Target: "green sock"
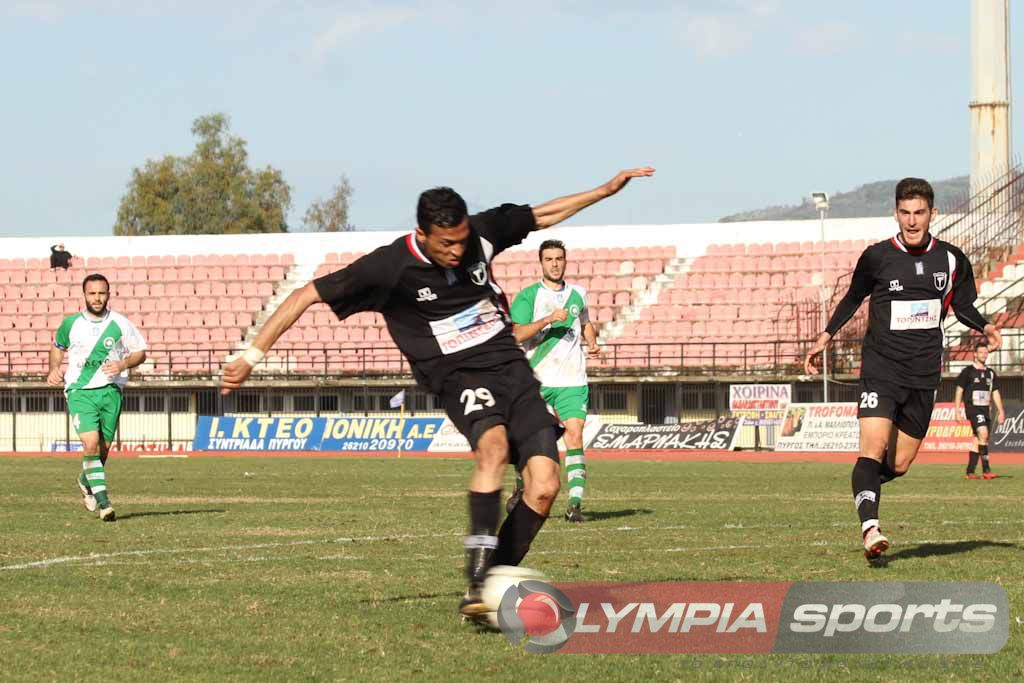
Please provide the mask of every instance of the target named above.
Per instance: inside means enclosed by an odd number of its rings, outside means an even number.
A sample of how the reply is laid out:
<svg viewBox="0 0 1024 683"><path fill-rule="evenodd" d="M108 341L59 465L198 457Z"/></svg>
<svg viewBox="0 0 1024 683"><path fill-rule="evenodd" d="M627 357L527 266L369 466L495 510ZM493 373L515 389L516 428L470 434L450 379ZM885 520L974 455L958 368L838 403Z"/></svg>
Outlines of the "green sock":
<svg viewBox="0 0 1024 683"><path fill-rule="evenodd" d="M98 455L87 455L83 456L83 472L86 483L100 507L107 507L110 505L107 493L105 478L105 470L100 456Z"/></svg>
<svg viewBox="0 0 1024 683"><path fill-rule="evenodd" d="M522 491L523 489L523 478L521 472L516 471L515 476L515 490Z"/></svg>
<svg viewBox="0 0 1024 683"><path fill-rule="evenodd" d="M584 450L581 448L567 450L566 465L567 482L569 486L569 506L577 506L581 504L584 494L586 479L586 468L584 454Z"/></svg>

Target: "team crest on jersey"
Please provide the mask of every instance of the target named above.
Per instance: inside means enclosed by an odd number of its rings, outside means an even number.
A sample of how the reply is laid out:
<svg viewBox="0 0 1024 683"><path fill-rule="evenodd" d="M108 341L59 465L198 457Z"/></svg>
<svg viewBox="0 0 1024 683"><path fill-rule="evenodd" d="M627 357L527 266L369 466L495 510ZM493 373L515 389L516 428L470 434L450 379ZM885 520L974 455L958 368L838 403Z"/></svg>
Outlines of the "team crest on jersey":
<svg viewBox="0 0 1024 683"><path fill-rule="evenodd" d="M469 274L473 283L479 286L485 285L487 281L487 270L485 262L478 262L469 269Z"/></svg>
<svg viewBox="0 0 1024 683"><path fill-rule="evenodd" d="M944 290L947 282L947 272L934 272L933 275L934 282L936 289L940 290Z"/></svg>
<svg viewBox="0 0 1024 683"><path fill-rule="evenodd" d="M104 347L107 349L111 349L114 345L114 339L110 337L108 337L104 339Z"/></svg>
<svg viewBox="0 0 1024 683"><path fill-rule="evenodd" d="M570 314L574 318L578 317L580 313L580 308L576 305L572 305L569 310Z"/></svg>

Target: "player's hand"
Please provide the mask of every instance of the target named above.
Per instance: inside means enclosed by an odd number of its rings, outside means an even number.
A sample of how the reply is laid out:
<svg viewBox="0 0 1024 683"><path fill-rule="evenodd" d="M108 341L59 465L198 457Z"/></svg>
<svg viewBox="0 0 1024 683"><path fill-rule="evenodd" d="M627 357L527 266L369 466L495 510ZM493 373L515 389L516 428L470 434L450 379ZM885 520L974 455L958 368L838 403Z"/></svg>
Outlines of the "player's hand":
<svg viewBox="0 0 1024 683"><path fill-rule="evenodd" d="M568 316L568 311L563 308L559 308L552 312L548 317L549 324L557 322L562 322L566 320Z"/></svg>
<svg viewBox="0 0 1024 683"><path fill-rule="evenodd" d="M233 390L240 388L251 373L253 368L245 359L240 357L224 365L221 381L221 395L227 395Z"/></svg>
<svg viewBox="0 0 1024 683"><path fill-rule="evenodd" d="M592 344L588 344L587 351L589 356L594 357L598 357L602 353L602 349L596 342Z"/></svg>
<svg viewBox="0 0 1024 683"><path fill-rule="evenodd" d="M108 361L101 366L101 372L102 372L109 377L113 377L122 373L125 369L124 364L120 361Z"/></svg>
<svg viewBox="0 0 1024 683"><path fill-rule="evenodd" d="M613 195L622 189L632 178L652 176L655 172L655 168L648 166L622 170L616 176L602 186L609 195Z"/></svg>
<svg viewBox="0 0 1024 683"><path fill-rule="evenodd" d="M965 411L962 407L955 407L955 412L954 419L960 421L966 420L966 416Z"/></svg>
<svg viewBox="0 0 1024 683"><path fill-rule="evenodd" d="M983 330L988 344L989 351L993 352L1001 348L1002 338L1000 331L992 324L987 324Z"/></svg>
<svg viewBox="0 0 1024 683"><path fill-rule="evenodd" d="M811 347L805 359L804 367L807 374L811 375L815 375L819 372L817 368L814 364L814 359L824 351L828 342L831 337L830 333L822 332Z"/></svg>
<svg viewBox="0 0 1024 683"><path fill-rule="evenodd" d="M63 372L59 368L53 370L48 373L46 381L47 385L58 387L64 385Z"/></svg>
<svg viewBox="0 0 1024 683"><path fill-rule="evenodd" d="M999 411L997 415L997 425L1000 425L1004 423L1006 418L1005 419L1005 414L1003 411Z"/></svg>

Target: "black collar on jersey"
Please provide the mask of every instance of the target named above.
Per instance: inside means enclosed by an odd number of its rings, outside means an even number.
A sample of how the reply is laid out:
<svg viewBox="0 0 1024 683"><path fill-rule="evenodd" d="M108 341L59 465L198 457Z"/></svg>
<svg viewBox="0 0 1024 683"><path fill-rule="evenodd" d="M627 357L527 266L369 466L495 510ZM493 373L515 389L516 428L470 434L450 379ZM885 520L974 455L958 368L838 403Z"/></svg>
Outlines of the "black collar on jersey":
<svg viewBox="0 0 1024 683"><path fill-rule="evenodd" d="M936 242L935 238L928 232L928 236L929 241L926 245L919 247L911 247L903 243L900 232L890 240L895 247L904 252L914 256L918 256L933 250Z"/></svg>

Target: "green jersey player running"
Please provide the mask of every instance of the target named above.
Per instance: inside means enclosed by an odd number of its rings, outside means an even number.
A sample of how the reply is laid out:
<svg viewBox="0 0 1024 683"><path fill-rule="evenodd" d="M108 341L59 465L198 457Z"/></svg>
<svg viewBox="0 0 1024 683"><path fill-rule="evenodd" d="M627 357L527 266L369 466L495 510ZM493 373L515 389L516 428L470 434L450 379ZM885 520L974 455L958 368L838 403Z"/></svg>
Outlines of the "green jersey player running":
<svg viewBox="0 0 1024 683"><path fill-rule="evenodd" d="M586 479L583 433L589 397L585 355L582 344L586 343L588 353L595 356L600 352L594 328L590 321L585 290L581 286L565 283L566 249L560 240L546 240L539 247L539 259L542 271L542 280L522 290L515 298L511 310L516 340L522 343L530 364L541 384L543 397L565 426L566 471L570 497L565 519L577 523L585 521L581 511ZM514 506L522 488L521 474L517 474L516 489L508 504Z"/></svg>
<svg viewBox="0 0 1024 683"><path fill-rule="evenodd" d="M82 281L86 307L84 311L65 318L56 333L54 345L50 350L47 383L52 386L64 386L72 423L83 445L82 472L78 478L84 506L104 521L114 521L116 517L108 497L104 468L110 445L114 437L122 404L122 388L127 383L128 370L146 361L145 340L135 326L124 316L108 309L109 283L103 275L91 274ZM66 352L68 356L67 372L62 373L60 368Z"/></svg>

